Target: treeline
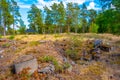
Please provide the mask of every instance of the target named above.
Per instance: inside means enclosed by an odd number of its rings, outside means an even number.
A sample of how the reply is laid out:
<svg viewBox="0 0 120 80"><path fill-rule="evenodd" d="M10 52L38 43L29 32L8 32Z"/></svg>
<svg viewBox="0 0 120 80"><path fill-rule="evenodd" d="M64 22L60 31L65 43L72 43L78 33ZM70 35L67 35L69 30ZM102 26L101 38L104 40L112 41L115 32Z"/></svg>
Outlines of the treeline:
<svg viewBox="0 0 120 80"><path fill-rule="evenodd" d="M78 3L68 3L65 7L61 1L59 4L55 3L51 6L50 7L44 6L44 9L40 9L34 4L32 4L30 10L28 11L28 15L29 29L33 30L37 33L41 33L43 34L48 33L46 34L53 33L62 33L67 32L84 33L88 32L97 33L107 33L120 34L120 0L100 0L100 2L98 3L101 7L101 10L97 10L97 11L92 9L88 10L86 4L84 3L81 5L76 4ZM0 18L1 24L0 31L1 31L7 32L7 34L16 34L14 33L24 34L26 29L24 22L23 22L19 13L19 8L17 4L14 0L9 1L9 2L5 0L1 0L1 1L6 2L3 5L2 2L0 4L1 8L0 13L1 14ZM18 25L18 21L20 25L17 30L14 29L15 25ZM5 13L7 13L8 16L7 17ZM13 25L13 27L10 27L10 25ZM14 5L13 7L10 5ZM6 6L7 4L9 6ZM4 32L0 32L2 33ZM5 24L2 24L3 23ZM6 5L5 4L6 3Z"/></svg>
<svg viewBox="0 0 120 80"><path fill-rule="evenodd" d="M16 28L20 28L17 30L22 33L24 33L25 29L25 26L23 20L22 21L21 16L19 12L19 7L16 1L14 0L0 0L0 35L12 34L16 34L17 32ZM18 26L19 25L21 26Z"/></svg>
<svg viewBox="0 0 120 80"><path fill-rule="evenodd" d="M51 6L49 7L45 6L43 11L37 8L37 6L33 4L31 7L31 9L28 13L28 15L29 27L34 30L38 33L55 33L72 32L78 33L82 32L84 33L87 32L97 32L98 30L98 26L95 22L96 16L97 16L97 12L95 10L91 9L92 10L87 10L87 6L85 4L81 5L81 7L76 3L68 3L66 7L66 9L64 6L62 2L58 3L60 4L55 3Z"/></svg>

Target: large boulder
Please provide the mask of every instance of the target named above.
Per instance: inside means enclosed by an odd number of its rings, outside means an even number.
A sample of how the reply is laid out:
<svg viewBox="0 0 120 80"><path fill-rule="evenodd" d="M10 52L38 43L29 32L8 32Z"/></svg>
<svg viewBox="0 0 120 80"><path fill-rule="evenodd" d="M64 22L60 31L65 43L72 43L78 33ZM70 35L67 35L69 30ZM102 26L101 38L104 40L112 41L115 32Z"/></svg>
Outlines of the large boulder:
<svg viewBox="0 0 120 80"><path fill-rule="evenodd" d="M33 59L26 61L14 64L15 73L18 74L19 73L24 69L29 68L31 70L27 71L31 74L35 72L33 71L36 71L38 68L37 58L36 60L35 58Z"/></svg>

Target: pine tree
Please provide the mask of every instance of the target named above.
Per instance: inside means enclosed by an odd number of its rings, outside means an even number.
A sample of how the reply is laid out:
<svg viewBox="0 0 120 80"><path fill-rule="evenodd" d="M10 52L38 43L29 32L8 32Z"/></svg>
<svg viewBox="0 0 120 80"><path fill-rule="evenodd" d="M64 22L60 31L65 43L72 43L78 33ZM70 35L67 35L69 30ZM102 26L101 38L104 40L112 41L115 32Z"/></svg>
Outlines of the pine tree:
<svg viewBox="0 0 120 80"><path fill-rule="evenodd" d="M34 30L38 33L41 33L42 32L43 22L42 15L42 11L40 9L39 10L35 4L32 4L31 9L28 13L28 17L29 27Z"/></svg>

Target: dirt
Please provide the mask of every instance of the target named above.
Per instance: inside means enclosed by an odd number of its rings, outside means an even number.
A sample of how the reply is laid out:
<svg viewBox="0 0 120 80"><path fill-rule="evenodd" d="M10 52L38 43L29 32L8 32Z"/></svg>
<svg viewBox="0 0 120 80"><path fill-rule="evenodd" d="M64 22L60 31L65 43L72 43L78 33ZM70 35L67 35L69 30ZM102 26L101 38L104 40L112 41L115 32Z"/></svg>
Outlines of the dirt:
<svg viewBox="0 0 120 80"><path fill-rule="evenodd" d="M81 60L82 52L84 49L88 52L91 48L91 47L90 43L94 40L93 37L95 37L87 34L83 35L82 34L82 39L84 37L86 38L82 40L81 39L81 35L78 35L72 34L70 35L66 35L69 37L65 38L67 37L60 39L56 38L56 40L52 41L51 39L47 39L43 40L42 41L37 39L37 43L36 41L30 41L16 40L18 39L13 40L5 39L7 40L0 41L0 80L44 80L42 79L49 80L119 80L120 78L120 45L118 44L120 40L120 38L118 37L114 37L118 40L114 40L114 38L107 37L107 38L102 35L97 35L100 36L99 39L103 40L104 44L109 43L109 45L112 49L108 52L104 51L101 50L100 59L96 61L97 60ZM69 67L68 69L65 69L61 72L55 72L54 74L50 74L44 75L48 77L40 76L42 75L38 73L36 74L40 77L36 79L32 76L29 78L28 76L26 79L22 79L20 75L13 74L12 70L12 66L16 63L22 62L28 60L26 57L22 58L26 55L30 55L29 59L33 57L37 58L40 69L45 67L50 64L52 63L50 62L44 62L40 59L46 56L51 56L57 61L59 65L63 66L66 62L70 64L72 67L72 71L69 71ZM68 56L65 51L69 49L74 51L76 50L78 54L77 55L74 59L74 56L72 55ZM77 41L73 42L71 39L71 36L76 40L76 35L80 40L81 41ZM105 36L107 35L108 37L107 33ZM59 36L58 36L59 38L61 37ZM17 79L16 77L17 75Z"/></svg>

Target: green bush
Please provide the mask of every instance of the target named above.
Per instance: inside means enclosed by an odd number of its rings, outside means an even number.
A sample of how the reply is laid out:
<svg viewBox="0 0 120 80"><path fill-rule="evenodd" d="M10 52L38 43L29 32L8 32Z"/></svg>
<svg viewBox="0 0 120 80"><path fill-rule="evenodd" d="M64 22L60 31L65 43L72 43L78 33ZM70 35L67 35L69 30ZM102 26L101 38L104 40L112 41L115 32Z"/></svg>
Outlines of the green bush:
<svg viewBox="0 0 120 80"><path fill-rule="evenodd" d="M59 65L55 65L55 71L61 73L63 72L63 67Z"/></svg>
<svg viewBox="0 0 120 80"><path fill-rule="evenodd" d="M76 37L78 36L74 36L72 37L71 38L71 43L73 47L81 47L82 43L82 38Z"/></svg>
<svg viewBox="0 0 120 80"><path fill-rule="evenodd" d="M52 56L45 56L41 58L40 57L40 61L45 62L51 62L55 65L58 65L58 61Z"/></svg>
<svg viewBox="0 0 120 80"><path fill-rule="evenodd" d="M52 56L45 56L39 59L39 60L43 62L52 62L55 67L55 71L58 72L62 72L63 71L63 67L60 65L59 65L57 60Z"/></svg>
<svg viewBox="0 0 120 80"><path fill-rule="evenodd" d="M0 35L0 40L2 37L2 35Z"/></svg>
<svg viewBox="0 0 120 80"><path fill-rule="evenodd" d="M93 23L92 23L89 29L90 32L93 33L97 33L98 31L99 26L97 24Z"/></svg>
<svg viewBox="0 0 120 80"><path fill-rule="evenodd" d="M12 40L16 37L13 35L12 35L7 38L11 40Z"/></svg>
<svg viewBox="0 0 120 80"><path fill-rule="evenodd" d="M70 64L67 62L66 61L63 65L64 69L66 69L70 67Z"/></svg>
<svg viewBox="0 0 120 80"><path fill-rule="evenodd" d="M74 50L68 49L64 52L66 52L66 56L74 60L80 59L79 58L79 56L77 50Z"/></svg>
<svg viewBox="0 0 120 80"><path fill-rule="evenodd" d="M55 59L51 56L45 56L41 58L41 61L44 62L51 62Z"/></svg>
<svg viewBox="0 0 120 80"><path fill-rule="evenodd" d="M9 43L6 43L2 45L3 48L7 48L11 46L10 45Z"/></svg>

